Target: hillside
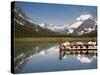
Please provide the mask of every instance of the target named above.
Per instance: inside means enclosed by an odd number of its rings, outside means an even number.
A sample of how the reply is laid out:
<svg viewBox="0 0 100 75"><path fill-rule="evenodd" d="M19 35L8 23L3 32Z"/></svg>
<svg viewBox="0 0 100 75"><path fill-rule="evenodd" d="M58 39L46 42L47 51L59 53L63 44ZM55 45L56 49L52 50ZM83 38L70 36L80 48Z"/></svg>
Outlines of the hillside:
<svg viewBox="0 0 100 75"><path fill-rule="evenodd" d="M30 20L29 18L22 10L22 9L15 4L14 9L12 9L12 13L14 13L14 17L12 19L14 26L15 37L36 37L49 36L55 36L59 34L48 29L40 27L40 26L31 22L31 18Z"/></svg>

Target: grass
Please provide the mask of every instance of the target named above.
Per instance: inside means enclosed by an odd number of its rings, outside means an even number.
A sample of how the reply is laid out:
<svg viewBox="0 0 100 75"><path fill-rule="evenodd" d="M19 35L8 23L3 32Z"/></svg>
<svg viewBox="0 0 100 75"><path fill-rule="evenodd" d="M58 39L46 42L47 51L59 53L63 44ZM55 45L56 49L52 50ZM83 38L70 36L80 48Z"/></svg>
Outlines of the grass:
<svg viewBox="0 0 100 75"><path fill-rule="evenodd" d="M15 38L15 41L27 42L31 41L36 42L53 42L66 41L83 41L88 40L89 41L93 41L97 39L96 37L87 37L81 38L83 37L79 38L81 37L51 37L53 38L49 37L42 37L38 38Z"/></svg>

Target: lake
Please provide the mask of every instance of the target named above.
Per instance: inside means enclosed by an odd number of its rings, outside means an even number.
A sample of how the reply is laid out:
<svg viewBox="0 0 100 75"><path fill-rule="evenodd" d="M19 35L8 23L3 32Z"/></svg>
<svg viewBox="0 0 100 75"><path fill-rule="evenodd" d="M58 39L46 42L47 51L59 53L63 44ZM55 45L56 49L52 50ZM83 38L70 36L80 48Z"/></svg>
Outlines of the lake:
<svg viewBox="0 0 100 75"><path fill-rule="evenodd" d="M60 56L59 45L59 43L49 42L15 42L16 44L15 43L14 59L14 63L15 73L27 73L42 72L57 71L61 71L74 70L89 69L93 69L97 68L97 55L95 54L67 54L63 57Z"/></svg>

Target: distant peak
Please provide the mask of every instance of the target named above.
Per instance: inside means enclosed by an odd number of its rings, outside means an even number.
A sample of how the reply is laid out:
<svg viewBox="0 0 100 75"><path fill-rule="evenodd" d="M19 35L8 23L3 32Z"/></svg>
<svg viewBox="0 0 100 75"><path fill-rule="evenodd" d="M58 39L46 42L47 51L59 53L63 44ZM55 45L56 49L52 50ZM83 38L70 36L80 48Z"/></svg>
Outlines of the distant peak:
<svg viewBox="0 0 100 75"><path fill-rule="evenodd" d="M88 13L89 14L85 13L83 14L81 14L80 17L77 18L77 21L83 21L89 19L93 19L92 15Z"/></svg>

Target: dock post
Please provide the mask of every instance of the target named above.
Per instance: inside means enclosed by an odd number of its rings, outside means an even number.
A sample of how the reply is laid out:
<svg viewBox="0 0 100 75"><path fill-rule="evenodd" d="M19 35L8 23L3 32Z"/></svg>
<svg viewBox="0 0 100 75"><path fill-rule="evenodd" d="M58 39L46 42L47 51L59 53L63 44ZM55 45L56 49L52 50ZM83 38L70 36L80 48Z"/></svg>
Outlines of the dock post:
<svg viewBox="0 0 100 75"><path fill-rule="evenodd" d="M59 59L62 60L62 48L61 50L62 46L61 48L62 42L61 38L59 41Z"/></svg>

